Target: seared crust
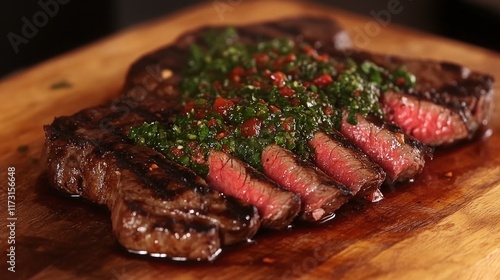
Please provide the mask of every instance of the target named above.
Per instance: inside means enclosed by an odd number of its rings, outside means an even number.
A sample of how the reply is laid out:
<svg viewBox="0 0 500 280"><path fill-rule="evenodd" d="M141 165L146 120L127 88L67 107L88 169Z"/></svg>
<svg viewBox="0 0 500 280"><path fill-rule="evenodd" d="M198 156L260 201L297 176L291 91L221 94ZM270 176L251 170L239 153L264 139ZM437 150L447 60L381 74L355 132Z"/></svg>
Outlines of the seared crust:
<svg viewBox="0 0 500 280"><path fill-rule="evenodd" d="M249 239L257 232L260 224L260 218L255 207L242 204L207 187L205 181L189 170L165 159L163 155L149 148L136 145L124 135L130 125L137 125L155 116L149 112L142 112L139 106L125 114L112 109L131 105L124 102L116 102L82 111L70 117L61 117L56 119L53 124L45 127L46 135L47 173L51 184L56 188L71 194L79 195L97 203L107 205L111 212L114 231L120 243L129 250L136 252L179 259L209 260L216 256L224 244L231 244ZM103 120L114 125L109 130L104 125Z"/></svg>

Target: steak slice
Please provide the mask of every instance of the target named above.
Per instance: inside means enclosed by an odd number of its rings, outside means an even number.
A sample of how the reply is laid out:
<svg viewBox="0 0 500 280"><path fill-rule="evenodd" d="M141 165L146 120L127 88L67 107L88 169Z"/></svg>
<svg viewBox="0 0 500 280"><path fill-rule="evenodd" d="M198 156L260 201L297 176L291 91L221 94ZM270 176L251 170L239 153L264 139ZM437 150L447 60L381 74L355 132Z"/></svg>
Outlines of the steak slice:
<svg viewBox="0 0 500 280"><path fill-rule="evenodd" d="M350 142L337 130L329 134L322 132L317 132L309 142L309 144L314 150L314 163L329 176L349 188L351 193L360 197L364 197L371 194L381 186L385 179L385 173L379 166L374 163L357 147ZM382 199L379 195L378 200Z"/></svg>
<svg viewBox="0 0 500 280"><path fill-rule="evenodd" d="M262 157L262 164L264 169L264 173L271 179L276 182L282 187L292 192L299 194L302 202L302 210L301 219L316 222L331 218L336 210L350 199L352 196L349 190L344 186L330 178L315 166L308 162L300 160L295 154L277 145L270 145L263 150Z"/></svg>
<svg viewBox="0 0 500 280"><path fill-rule="evenodd" d="M383 109L387 120L397 124L407 134L412 136L422 142L432 146L437 146L445 144L450 144L458 140L467 139L472 136L464 121L462 116L457 111L430 101L427 99L419 98L413 95L390 91L384 93L382 96Z"/></svg>
<svg viewBox="0 0 500 280"><path fill-rule="evenodd" d="M357 115L357 125L350 124L344 119L342 123L340 131L344 136L355 144L386 172L387 177L386 180L390 183L411 179L423 170L425 162L425 156L430 153L427 147L415 140L407 136L396 127L385 124L379 124L369 121L360 115Z"/></svg>
<svg viewBox="0 0 500 280"><path fill-rule="evenodd" d="M106 205L111 211L113 230L119 242L127 249L134 252L178 259L209 260L214 258L220 251L222 245L244 241L252 237L259 229L260 219L256 208L239 202L207 187L206 182L191 171L168 160L161 154L149 148L136 145L120 132L125 129L118 125L112 130L104 128L102 122L129 125L133 119L141 122L149 116L151 112L143 112L137 107L126 114L122 112L117 113L116 108L131 105L120 101L114 103L88 109L69 117L56 118L52 124L45 127L46 137L47 173L51 184L58 189L71 194L77 194L94 202Z"/></svg>
<svg viewBox="0 0 500 280"><path fill-rule="evenodd" d="M297 215L301 208L301 203L298 195L281 188L262 174L247 164L226 153L219 151L211 151L208 160L209 172L206 179L209 184L214 188L224 193L238 198L257 207L262 217L262 226L274 229L281 229L287 227Z"/></svg>
<svg viewBox="0 0 500 280"><path fill-rule="evenodd" d="M383 94L382 102L385 106L388 119L398 125L411 136L425 144L436 146L447 145L464 140L470 140L488 124L493 112L493 76L473 71L464 66L453 63L430 60L406 58L390 55L386 55L354 50L339 51L327 45L328 52L340 59L345 59L347 53L354 61L360 62L368 60L382 67L393 70L403 67L415 75L417 83L413 89L403 94L391 92ZM412 117L411 121L392 112L397 111ZM404 100L404 108L401 107L403 100L398 102L398 98ZM419 125L419 129L414 128Z"/></svg>

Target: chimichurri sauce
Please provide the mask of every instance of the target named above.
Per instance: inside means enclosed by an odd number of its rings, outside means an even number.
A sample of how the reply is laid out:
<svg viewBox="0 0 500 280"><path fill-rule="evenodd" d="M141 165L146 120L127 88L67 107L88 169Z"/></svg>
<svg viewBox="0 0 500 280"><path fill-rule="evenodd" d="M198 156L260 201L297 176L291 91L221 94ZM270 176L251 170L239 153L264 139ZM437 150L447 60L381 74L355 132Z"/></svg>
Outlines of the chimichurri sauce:
<svg viewBox="0 0 500 280"><path fill-rule="evenodd" d="M191 168L200 175L207 175L207 156L210 150L223 150L261 170L260 156L264 148L274 143L293 151L305 159L309 158L312 151L307 143L318 130L327 132L339 127L343 114L347 114L347 122L356 124L355 114L369 115L380 118L384 117L379 102L380 93L390 89L397 90L408 89L415 85L415 77L402 68L391 72L368 61L358 64L351 60L337 61L304 43L299 43L287 38L275 39L254 44L240 43L236 30L229 28L219 34L207 33L205 39L206 47L195 45L191 46L182 84L184 112L166 123L146 123L141 126L132 128L130 135L137 143L150 146L164 153L169 159Z"/></svg>

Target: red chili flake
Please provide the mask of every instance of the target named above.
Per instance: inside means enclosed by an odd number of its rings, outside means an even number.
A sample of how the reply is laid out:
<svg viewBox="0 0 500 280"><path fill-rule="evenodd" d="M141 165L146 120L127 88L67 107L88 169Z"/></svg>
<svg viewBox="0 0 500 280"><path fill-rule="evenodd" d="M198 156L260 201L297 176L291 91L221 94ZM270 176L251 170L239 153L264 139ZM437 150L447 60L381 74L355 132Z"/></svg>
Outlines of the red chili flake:
<svg viewBox="0 0 500 280"><path fill-rule="evenodd" d="M217 90L222 90L222 88L223 88L221 83L219 82L221 81L216 80L213 84L213 88Z"/></svg>
<svg viewBox="0 0 500 280"><path fill-rule="evenodd" d="M354 94L355 97L360 97L361 95L361 91L357 90L355 90L353 94Z"/></svg>
<svg viewBox="0 0 500 280"><path fill-rule="evenodd" d="M291 101L292 106L296 107L300 105L301 104L300 99L296 98L292 98Z"/></svg>
<svg viewBox="0 0 500 280"><path fill-rule="evenodd" d="M202 153L198 150L197 149L194 153L193 151L193 155L191 159L192 161L199 164L203 164L205 163L205 159Z"/></svg>
<svg viewBox="0 0 500 280"><path fill-rule="evenodd" d="M152 171L159 168L159 166L155 163L154 163L150 165L149 170L150 171Z"/></svg>
<svg viewBox="0 0 500 280"><path fill-rule="evenodd" d="M185 112L186 114L191 112L194 108L195 104L194 100L190 100L185 106L184 110L184 114Z"/></svg>
<svg viewBox="0 0 500 280"><path fill-rule="evenodd" d="M171 152L174 156L179 157L183 156L183 154L184 154L182 149L179 149L179 147L175 147L173 148L172 148Z"/></svg>
<svg viewBox="0 0 500 280"><path fill-rule="evenodd" d="M316 55L317 53L316 49L315 49L311 46L308 45L303 48L304 52L305 53L309 55Z"/></svg>
<svg viewBox="0 0 500 280"><path fill-rule="evenodd" d="M334 111L332 107L333 106L325 106L323 109L323 110L325 114L325 115L330 116L332 115Z"/></svg>
<svg viewBox="0 0 500 280"><path fill-rule="evenodd" d="M273 105L269 105L269 110L273 113L281 113L281 109Z"/></svg>
<svg viewBox="0 0 500 280"><path fill-rule="evenodd" d="M337 72L343 72L344 68L345 67L341 65L337 65L335 68Z"/></svg>
<svg viewBox="0 0 500 280"><path fill-rule="evenodd" d="M289 63L296 60L296 55L293 53L288 54L284 59L284 62L287 63Z"/></svg>
<svg viewBox="0 0 500 280"><path fill-rule="evenodd" d="M256 136L260 134L261 124L262 124L261 120L255 117L254 117L247 120L242 124L240 128L242 136L247 137Z"/></svg>
<svg viewBox="0 0 500 280"><path fill-rule="evenodd" d="M271 74L270 78L273 82L273 84L280 87L285 85L286 77L287 76L283 73L278 71L278 72Z"/></svg>
<svg viewBox="0 0 500 280"><path fill-rule="evenodd" d="M259 81L254 81L253 80L252 85L256 87L261 87L261 82Z"/></svg>
<svg viewBox="0 0 500 280"><path fill-rule="evenodd" d="M216 139L221 139L225 137L226 136L225 132L221 132L216 135Z"/></svg>
<svg viewBox="0 0 500 280"><path fill-rule="evenodd" d="M329 59L330 58L328 54L321 54L323 55L319 55L315 56L316 61L321 62L327 62Z"/></svg>
<svg viewBox="0 0 500 280"><path fill-rule="evenodd" d="M208 121L207 125L210 127L213 127L217 125L217 121L213 118L212 118Z"/></svg>
<svg viewBox="0 0 500 280"><path fill-rule="evenodd" d="M234 102L229 99L224 98L219 96L219 98L218 96L214 102L213 107L213 109L214 111L223 116L227 116L228 112L235 106Z"/></svg>
<svg viewBox="0 0 500 280"><path fill-rule="evenodd" d="M286 97L290 97L294 95L296 91L291 88L287 86L284 86L279 89L279 94Z"/></svg>
<svg viewBox="0 0 500 280"><path fill-rule="evenodd" d="M235 82L239 82L241 79L241 77L245 74L245 70L242 67L238 66L231 71L230 75L231 79Z"/></svg>
<svg viewBox="0 0 500 280"><path fill-rule="evenodd" d="M406 84L406 80L402 77L400 77L396 79L395 84L398 86L405 86Z"/></svg>
<svg viewBox="0 0 500 280"><path fill-rule="evenodd" d="M332 77L328 74L325 73L315 79L314 79L313 83L317 86L325 86L331 84L333 81Z"/></svg>
<svg viewBox="0 0 500 280"><path fill-rule="evenodd" d="M257 73L257 68L255 67L251 67L253 68L248 69L246 73L246 75L253 75Z"/></svg>
<svg viewBox="0 0 500 280"><path fill-rule="evenodd" d="M283 129L288 132L293 131L294 127L294 122L295 124L293 117L287 117L281 121Z"/></svg>
<svg viewBox="0 0 500 280"><path fill-rule="evenodd" d="M206 109L200 109L202 110L197 110L194 116L195 116L195 118L199 120L204 118L208 112L207 111Z"/></svg>
<svg viewBox="0 0 500 280"><path fill-rule="evenodd" d="M254 58L256 62L256 65L261 68L265 66L269 60L269 56L267 54L259 53L254 55Z"/></svg>
<svg viewBox="0 0 500 280"><path fill-rule="evenodd" d="M303 83L304 88L305 87L309 87L313 84L311 82L305 81Z"/></svg>
<svg viewBox="0 0 500 280"><path fill-rule="evenodd" d="M276 126L272 125L271 124L268 128L268 131L272 133L276 131Z"/></svg>
<svg viewBox="0 0 500 280"><path fill-rule="evenodd" d="M191 141L188 143L188 147L191 149L193 149L198 146L197 145L196 141Z"/></svg>

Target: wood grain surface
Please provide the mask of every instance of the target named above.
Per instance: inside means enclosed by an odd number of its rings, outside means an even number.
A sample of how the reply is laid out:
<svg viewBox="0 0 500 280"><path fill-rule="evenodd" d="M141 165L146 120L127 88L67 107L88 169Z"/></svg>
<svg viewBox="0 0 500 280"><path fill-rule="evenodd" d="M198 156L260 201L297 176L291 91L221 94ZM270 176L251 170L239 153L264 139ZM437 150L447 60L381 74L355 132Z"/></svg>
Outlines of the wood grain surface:
<svg viewBox="0 0 500 280"><path fill-rule="evenodd" d="M363 18L340 11L303 2L285 1L245 1L215 1L136 27L0 80L0 165L1 194L0 225L2 259L0 279L346 279L500 279L500 116L495 114L485 135L473 142L439 152L415 181L384 190L387 199L372 205L350 204L343 208L334 220L320 226L308 227L300 225L282 232L260 232L251 243L227 248L214 263L182 263L138 257L127 253L116 242L112 234L108 211L81 200L66 197L51 190L39 175L44 163L39 160L44 141L42 126L51 122L55 116L66 115L117 96L129 65L141 55L170 42L182 32L207 24L240 24L291 15L313 14L330 16L340 21L350 33L357 47L379 52L452 61L500 77L500 56L496 53L390 24L382 27L372 18ZM16 188L15 229L16 273L7 271L7 255L7 168L15 167ZM411 12L411 1L402 1L402 11L392 17L403 17ZM25 152L17 150L20 145L28 145ZM70 86L52 88L62 82ZM214 3L232 5L215 7ZM500 104L498 93L494 102ZM498 82L494 90L499 91Z"/></svg>

